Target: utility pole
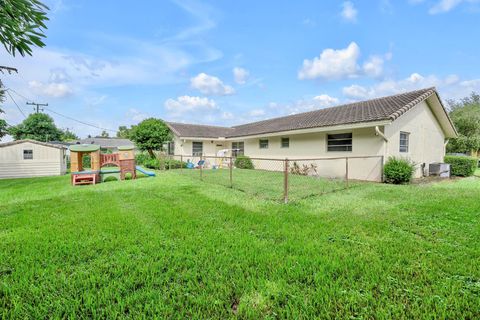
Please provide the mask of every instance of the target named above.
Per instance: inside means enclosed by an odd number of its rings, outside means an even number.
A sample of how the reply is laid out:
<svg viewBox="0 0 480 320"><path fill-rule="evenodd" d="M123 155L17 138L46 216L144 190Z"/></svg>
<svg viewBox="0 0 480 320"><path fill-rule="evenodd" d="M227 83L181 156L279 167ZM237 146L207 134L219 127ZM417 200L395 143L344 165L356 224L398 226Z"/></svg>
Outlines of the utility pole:
<svg viewBox="0 0 480 320"><path fill-rule="evenodd" d="M30 105L32 105L37 106L33 108L36 113L38 113L41 111L39 110L44 111L44 109L39 107L42 106L46 106L44 107L48 106L48 103L45 104L32 102L28 102L25 104Z"/></svg>

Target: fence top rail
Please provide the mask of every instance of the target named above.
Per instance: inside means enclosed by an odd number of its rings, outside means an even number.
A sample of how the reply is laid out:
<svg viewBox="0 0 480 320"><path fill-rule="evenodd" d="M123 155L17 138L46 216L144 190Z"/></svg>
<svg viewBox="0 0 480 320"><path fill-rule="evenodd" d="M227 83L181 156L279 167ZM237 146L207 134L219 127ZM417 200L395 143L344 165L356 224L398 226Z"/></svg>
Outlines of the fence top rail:
<svg viewBox="0 0 480 320"><path fill-rule="evenodd" d="M306 161L329 160L333 160L356 159L369 159L378 158L380 159L384 157L381 155L374 155L372 156L354 156L332 157L328 157L306 158L270 158L252 157L248 157L252 160L256 160L277 161L283 161L287 160L292 161ZM189 158L187 157L196 158L201 158L199 157L206 158L223 159L236 158L231 156L216 156L194 155L169 155L169 157L182 157Z"/></svg>

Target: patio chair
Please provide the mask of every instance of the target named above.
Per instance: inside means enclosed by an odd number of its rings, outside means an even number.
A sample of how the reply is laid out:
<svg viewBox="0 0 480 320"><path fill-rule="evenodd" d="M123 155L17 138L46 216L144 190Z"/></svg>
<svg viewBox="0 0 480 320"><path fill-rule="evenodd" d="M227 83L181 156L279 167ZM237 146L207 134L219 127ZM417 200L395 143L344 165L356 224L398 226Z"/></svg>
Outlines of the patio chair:
<svg viewBox="0 0 480 320"><path fill-rule="evenodd" d="M197 166L194 168L201 168L203 169L205 164L205 160L200 160L199 162L198 160Z"/></svg>

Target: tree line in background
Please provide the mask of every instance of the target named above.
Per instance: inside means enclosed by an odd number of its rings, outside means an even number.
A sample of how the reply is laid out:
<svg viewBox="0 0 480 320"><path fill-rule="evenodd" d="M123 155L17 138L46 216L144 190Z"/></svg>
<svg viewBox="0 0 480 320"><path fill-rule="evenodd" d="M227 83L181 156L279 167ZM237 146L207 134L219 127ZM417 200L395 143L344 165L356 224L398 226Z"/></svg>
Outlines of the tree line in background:
<svg viewBox="0 0 480 320"><path fill-rule="evenodd" d="M449 114L459 134L458 138L450 139L447 148L447 153L470 153L474 156L478 156L480 148L480 95L474 92L469 96L457 101L453 100L449 100L448 103L450 107L450 112Z"/></svg>
<svg viewBox="0 0 480 320"><path fill-rule="evenodd" d="M46 142L51 141L69 141L78 139L77 135L68 129L64 130L59 129L55 124L53 119L49 115L42 113L32 113L22 122L15 126L11 126L5 131L16 140L29 139Z"/></svg>

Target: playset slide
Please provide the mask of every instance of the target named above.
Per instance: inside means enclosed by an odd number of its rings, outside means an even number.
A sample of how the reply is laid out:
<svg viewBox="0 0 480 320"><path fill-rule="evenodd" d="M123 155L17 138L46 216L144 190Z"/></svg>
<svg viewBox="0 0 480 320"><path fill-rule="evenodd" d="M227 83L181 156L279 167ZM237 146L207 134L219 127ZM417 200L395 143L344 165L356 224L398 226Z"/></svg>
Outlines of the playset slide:
<svg viewBox="0 0 480 320"><path fill-rule="evenodd" d="M155 175L155 173L150 171L147 171L143 168L139 166L135 166L136 170L150 177L154 177Z"/></svg>

